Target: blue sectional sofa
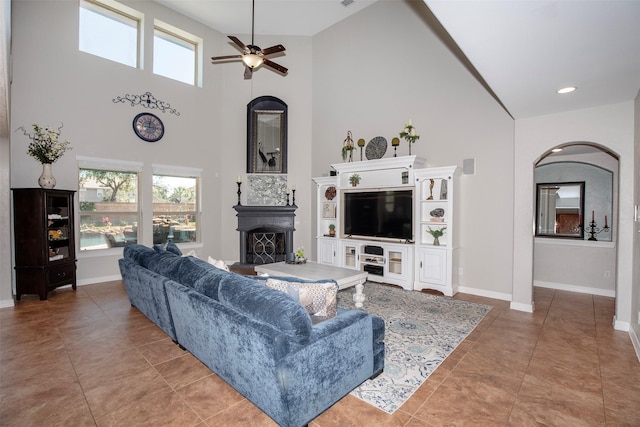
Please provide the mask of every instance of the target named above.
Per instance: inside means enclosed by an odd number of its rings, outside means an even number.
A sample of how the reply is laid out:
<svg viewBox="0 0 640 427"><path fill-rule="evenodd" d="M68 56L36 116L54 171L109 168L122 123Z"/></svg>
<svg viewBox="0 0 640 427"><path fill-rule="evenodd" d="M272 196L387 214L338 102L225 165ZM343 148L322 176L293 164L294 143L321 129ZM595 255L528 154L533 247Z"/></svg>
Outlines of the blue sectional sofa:
<svg viewBox="0 0 640 427"><path fill-rule="evenodd" d="M338 309L337 316L314 324L303 306L285 293L265 286L263 279L245 276L219 269L197 258L181 256L171 251L131 244L124 247L124 256L119 262L124 284L131 303L171 337L219 376L263 411L281 426L294 427L305 425L367 379L381 373L384 363L384 321L363 311Z"/></svg>

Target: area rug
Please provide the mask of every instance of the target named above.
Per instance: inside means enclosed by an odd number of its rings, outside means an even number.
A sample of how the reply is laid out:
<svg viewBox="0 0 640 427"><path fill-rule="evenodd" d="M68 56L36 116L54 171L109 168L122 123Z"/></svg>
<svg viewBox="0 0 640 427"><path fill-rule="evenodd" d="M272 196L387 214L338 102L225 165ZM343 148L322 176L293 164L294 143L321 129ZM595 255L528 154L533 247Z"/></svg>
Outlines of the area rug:
<svg viewBox="0 0 640 427"><path fill-rule="evenodd" d="M368 380L354 390L351 394L384 411L391 414L405 402L446 358L475 328L492 307L388 286L367 282L364 291L366 299L361 309L385 320L385 357L384 372L373 380ZM352 297L355 291L351 288L338 292L338 307L355 309Z"/></svg>

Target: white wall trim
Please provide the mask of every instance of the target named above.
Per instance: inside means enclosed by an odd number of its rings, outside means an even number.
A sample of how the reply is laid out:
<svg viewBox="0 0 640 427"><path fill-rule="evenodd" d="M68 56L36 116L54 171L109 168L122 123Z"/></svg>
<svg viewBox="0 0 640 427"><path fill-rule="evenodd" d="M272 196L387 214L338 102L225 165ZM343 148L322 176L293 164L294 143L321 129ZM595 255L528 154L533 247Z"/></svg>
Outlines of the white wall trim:
<svg viewBox="0 0 640 427"><path fill-rule="evenodd" d="M5 308L14 307L15 304L13 299L9 299L11 300L0 300L0 308Z"/></svg>
<svg viewBox="0 0 640 427"><path fill-rule="evenodd" d="M588 294L596 295L615 298L615 290L611 290L594 288L579 286L568 284L540 281L534 280L534 286L545 288L574 292Z"/></svg>
<svg viewBox="0 0 640 427"><path fill-rule="evenodd" d="M629 333L633 346L635 350L638 361L640 361L640 339L633 328L630 328Z"/></svg>
<svg viewBox="0 0 640 427"><path fill-rule="evenodd" d="M77 281L77 286L81 286L100 283L105 282L115 281L122 280L122 279L121 275L109 275L111 276L106 276L89 278L80 280Z"/></svg>
<svg viewBox="0 0 640 427"><path fill-rule="evenodd" d="M529 313L533 313L535 309L534 303L528 304L519 303L511 301L510 305L510 309Z"/></svg>
<svg viewBox="0 0 640 427"><path fill-rule="evenodd" d="M458 286L458 292L479 296L507 301L511 301L512 295L510 294L502 293L480 289L462 286Z"/></svg>
<svg viewBox="0 0 640 427"><path fill-rule="evenodd" d="M615 330L626 331L626 332L630 331L630 323L625 321L619 321L616 316L614 316L613 321L613 326Z"/></svg>

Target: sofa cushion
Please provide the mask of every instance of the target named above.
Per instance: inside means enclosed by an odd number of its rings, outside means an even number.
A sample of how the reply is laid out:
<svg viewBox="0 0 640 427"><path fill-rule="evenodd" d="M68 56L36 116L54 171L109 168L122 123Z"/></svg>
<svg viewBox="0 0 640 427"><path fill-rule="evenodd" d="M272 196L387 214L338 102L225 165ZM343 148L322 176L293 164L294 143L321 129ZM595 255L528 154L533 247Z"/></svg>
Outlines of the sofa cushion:
<svg viewBox="0 0 640 427"><path fill-rule="evenodd" d="M180 282L179 269L183 260L183 258L169 251L155 253L155 256L151 257L147 266L148 269L155 272L160 275L175 281Z"/></svg>
<svg viewBox="0 0 640 427"><path fill-rule="evenodd" d="M232 273L228 273L220 282L218 293L220 302L251 318L271 326L283 333L299 341L308 339L311 333L312 325L310 316L302 306L284 293L265 286L260 282L248 277Z"/></svg>
<svg viewBox="0 0 640 427"><path fill-rule="evenodd" d="M218 301L218 288L220 280L227 275L234 274L217 268L203 260L193 257L184 257L182 263L178 272L180 279L175 281L192 288Z"/></svg>
<svg viewBox="0 0 640 427"><path fill-rule="evenodd" d="M156 252L151 248L138 244L129 244L124 247L123 252L123 257L135 263L146 268L151 258L155 256Z"/></svg>
<svg viewBox="0 0 640 427"><path fill-rule="evenodd" d="M291 281L272 278L268 278L265 283L268 287L278 290L287 294L302 305L312 318L314 322L328 319L336 316L336 300L338 287L335 281L321 282L309 282Z"/></svg>

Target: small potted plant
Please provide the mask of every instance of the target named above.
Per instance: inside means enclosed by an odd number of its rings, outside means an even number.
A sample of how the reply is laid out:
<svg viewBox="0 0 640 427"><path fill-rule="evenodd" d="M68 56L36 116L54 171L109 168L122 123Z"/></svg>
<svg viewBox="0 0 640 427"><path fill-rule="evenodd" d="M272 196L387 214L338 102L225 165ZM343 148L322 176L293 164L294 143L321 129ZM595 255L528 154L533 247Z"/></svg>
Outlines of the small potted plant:
<svg viewBox="0 0 640 427"><path fill-rule="evenodd" d="M440 245L439 238L443 236L446 229L446 227L439 228L435 229L433 229L430 227L428 227L428 233L432 235L434 239L433 241L433 245L435 246L439 246Z"/></svg>
<svg viewBox="0 0 640 427"><path fill-rule="evenodd" d="M335 236L335 226L334 224L330 224L329 227L329 235L331 236Z"/></svg>
<svg viewBox="0 0 640 427"><path fill-rule="evenodd" d="M353 174L349 177L349 181L353 187L356 187L359 183L361 178L360 178L359 174Z"/></svg>
<svg viewBox="0 0 640 427"><path fill-rule="evenodd" d="M304 250L304 247L298 247L295 252L295 262L298 263L305 263L306 261Z"/></svg>

